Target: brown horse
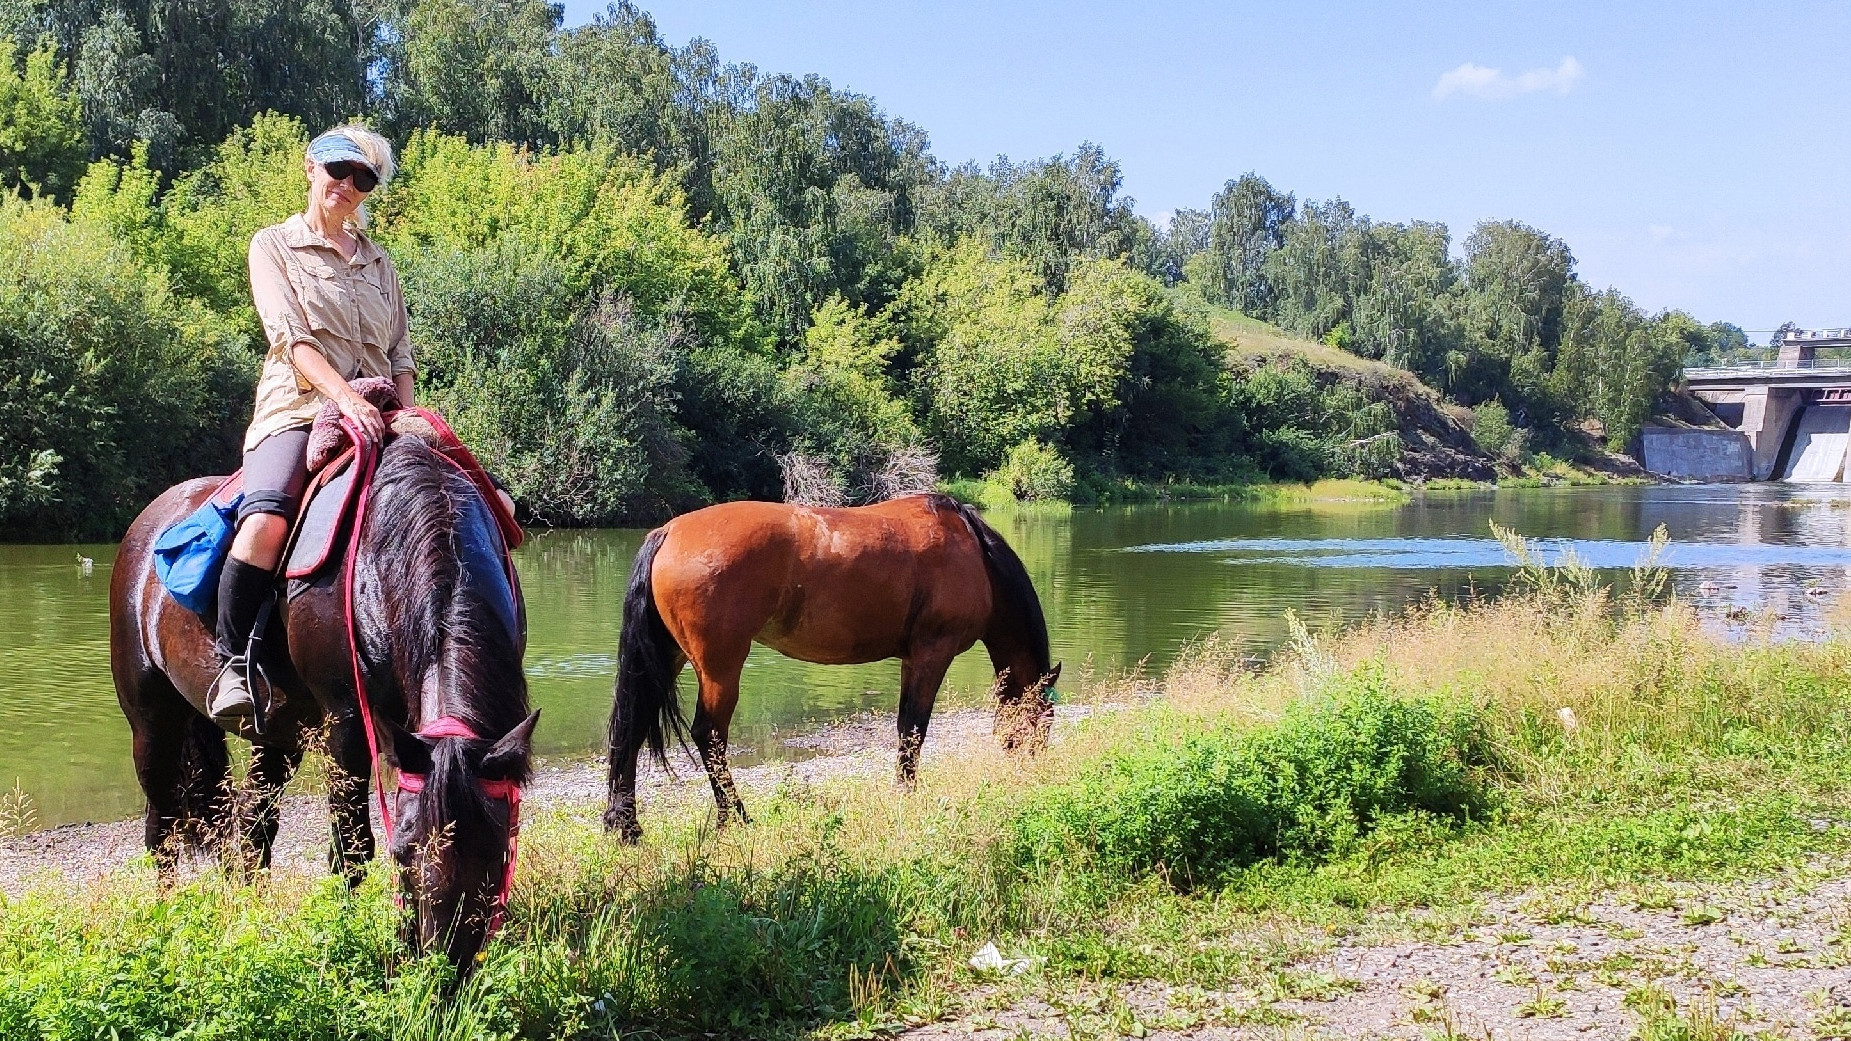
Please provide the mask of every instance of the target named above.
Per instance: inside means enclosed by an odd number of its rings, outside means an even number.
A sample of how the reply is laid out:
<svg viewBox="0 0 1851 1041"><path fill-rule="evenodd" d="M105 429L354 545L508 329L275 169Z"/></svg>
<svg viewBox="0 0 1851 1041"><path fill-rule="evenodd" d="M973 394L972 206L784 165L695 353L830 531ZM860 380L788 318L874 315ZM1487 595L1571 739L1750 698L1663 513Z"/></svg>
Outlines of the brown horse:
<svg viewBox="0 0 1851 1041"><path fill-rule="evenodd" d="M529 773L532 726L521 660L526 636L519 594L502 562L497 524L474 485L421 439L403 435L384 448L354 557L352 617L364 685L403 788L389 822L408 908L407 938L427 949L441 944L454 963L466 968L482 945L505 893L519 785ZM238 863L256 867L269 865L281 790L302 759L310 735L328 726L333 867L356 883L375 849L366 797L373 766L349 652L346 584L337 573L294 585L259 652L275 693L261 736L245 720L239 733L253 743L246 783L231 796L225 735L205 714L206 696L218 668L210 627L170 598L152 570L151 547L162 531L203 503L220 481L209 477L172 487L142 512L122 541L111 584L111 663L120 703L132 730L135 769L147 799L145 840L164 878L172 878L179 846L228 841Z"/></svg>
<svg viewBox="0 0 1851 1041"><path fill-rule="evenodd" d="M721 827L734 812L747 819L726 762L728 728L738 700L741 670L754 641L797 659L824 664L851 664L898 658L902 661L897 781L910 787L937 693L951 660L981 639L990 655L1003 712L1017 715L1017 726L1001 728L1006 748L1040 746L1051 720L1050 690L1057 678L1041 603L1017 554L973 509L943 495L927 494L851 509L825 509L760 502L735 502L688 513L649 533L637 555L626 597L615 695L609 730L609 792L605 825L632 843L640 837L635 794L636 759L644 744L663 762L667 734L687 734L675 686L682 665L692 662L700 685L691 732L713 785Z"/></svg>

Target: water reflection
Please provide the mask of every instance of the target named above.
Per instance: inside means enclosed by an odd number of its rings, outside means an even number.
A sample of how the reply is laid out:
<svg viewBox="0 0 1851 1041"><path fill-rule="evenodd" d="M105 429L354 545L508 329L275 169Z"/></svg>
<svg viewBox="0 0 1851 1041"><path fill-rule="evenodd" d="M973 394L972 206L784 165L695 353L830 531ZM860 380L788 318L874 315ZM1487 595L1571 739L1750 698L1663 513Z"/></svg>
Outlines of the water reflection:
<svg viewBox="0 0 1851 1041"><path fill-rule="evenodd" d="M1851 504L1841 487L1735 486L1515 490L1493 493L1431 493L1408 503L1202 504L992 517L1019 551L1044 597L1056 656L1066 661L1070 678L1086 660L1105 672L1146 660L1160 670L1186 642L1214 633L1256 654L1283 640L1288 608L1314 628L1338 625L1427 596L1493 591L1508 578L1507 562L1488 530L1493 519L1536 540L1546 558L1570 548L1595 567L1631 567L1653 528L1665 523L1674 544L1667 558L1678 590L1719 617L1731 606L1763 614L1801 636L1818 631L1825 608L1851 569ZM134 815L141 808L107 665L106 598L113 546L0 546L0 790L17 781L33 796L44 824ZM537 742L543 755L586 755L599 750L609 702L622 594L641 531L537 532L517 556L531 621L527 666L535 702L545 710ZM760 649L749 660L734 738L760 754L787 754L780 737L807 721L895 706L899 666L825 667L793 662ZM954 696L976 697L988 684L990 670L979 647L956 662L948 681ZM81 575L77 552L96 559L92 575Z"/></svg>

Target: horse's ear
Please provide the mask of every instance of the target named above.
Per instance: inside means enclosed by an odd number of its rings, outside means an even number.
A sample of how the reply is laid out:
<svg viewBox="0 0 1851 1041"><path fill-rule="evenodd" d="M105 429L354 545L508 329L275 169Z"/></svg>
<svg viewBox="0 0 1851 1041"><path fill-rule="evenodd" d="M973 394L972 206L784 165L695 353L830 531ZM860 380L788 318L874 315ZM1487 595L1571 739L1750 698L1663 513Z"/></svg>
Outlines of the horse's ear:
<svg viewBox="0 0 1851 1041"><path fill-rule="evenodd" d="M1044 688L1053 688L1058 681L1062 670L1062 663L1056 662L1045 678Z"/></svg>
<svg viewBox="0 0 1851 1041"><path fill-rule="evenodd" d="M496 743L485 753L478 772L483 778L493 780L509 779L524 773L530 760L532 735L540 713L537 709Z"/></svg>
<svg viewBox="0 0 1851 1041"><path fill-rule="evenodd" d="M431 745L426 740L407 730L395 721L387 719L387 724L390 741L387 750L387 758L393 767L403 773L415 775L426 775L432 770Z"/></svg>

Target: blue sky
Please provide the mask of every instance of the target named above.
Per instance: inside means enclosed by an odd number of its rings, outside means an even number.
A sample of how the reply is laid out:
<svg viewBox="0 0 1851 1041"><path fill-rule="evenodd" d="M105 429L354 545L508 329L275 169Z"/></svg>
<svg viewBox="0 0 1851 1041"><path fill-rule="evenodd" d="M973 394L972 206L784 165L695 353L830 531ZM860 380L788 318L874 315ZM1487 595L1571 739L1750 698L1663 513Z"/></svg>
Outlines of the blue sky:
<svg viewBox="0 0 1851 1041"><path fill-rule="evenodd" d="M1374 3L1016 2L654 0L643 4L672 45L698 35L714 42L724 59L782 72L815 72L927 130L936 156L948 161L1053 155L1091 139L1119 161L1140 213L1159 219L1180 206L1202 207L1223 182L1251 169L1303 199L1341 196L1378 220L1444 220L1458 243L1479 219L1517 218L1567 239L1589 284L1617 286L1649 310L1677 306L1701 318L1768 330L1789 318L1806 326L1851 325L1851 3L1575 2ZM568 2L567 24L584 23L602 3Z"/></svg>

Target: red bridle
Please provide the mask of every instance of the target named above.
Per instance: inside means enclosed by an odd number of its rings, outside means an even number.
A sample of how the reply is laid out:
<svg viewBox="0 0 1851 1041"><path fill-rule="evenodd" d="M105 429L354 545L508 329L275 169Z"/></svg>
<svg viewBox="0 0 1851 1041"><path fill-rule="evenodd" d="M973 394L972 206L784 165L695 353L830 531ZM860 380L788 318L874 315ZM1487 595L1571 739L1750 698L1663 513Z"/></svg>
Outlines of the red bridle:
<svg viewBox="0 0 1851 1041"><path fill-rule="evenodd" d="M369 749L369 766L377 770L379 758L378 738L361 666L353 595L356 552L349 546L342 575L345 596L344 613L354 688ZM481 791L489 798L506 800L509 807L509 833L504 872L487 932L491 937L503 923L514 877L519 827L520 785L511 781L477 780ZM350 538L356 546L363 527L370 498L370 484L378 463L379 445L366 437L358 427L343 416L340 421L355 447L354 477L359 489ZM451 737L480 740L471 727L454 717L444 715L418 732L418 736L428 739ZM375 786L389 851L394 843L394 824L383 783ZM424 790L424 776L399 772L398 790L418 793ZM407 410L419 415L454 442L455 438L439 415L416 407ZM461 471L465 469L447 456L439 455ZM402 889L396 899L402 901Z"/></svg>
<svg viewBox="0 0 1851 1041"><path fill-rule="evenodd" d="M509 818L508 841L503 877L494 904L494 911L488 927L490 936L498 930L505 918L507 903L513 883L519 835L519 811L522 793L521 785L513 781L478 779L477 786L487 798L507 801ZM480 740L479 736L464 721L452 716L445 716L431 722L416 734L423 739L458 738ZM397 786L400 792L422 793L425 788L425 776L400 770L398 774ZM387 816L388 843L391 842L391 822Z"/></svg>

